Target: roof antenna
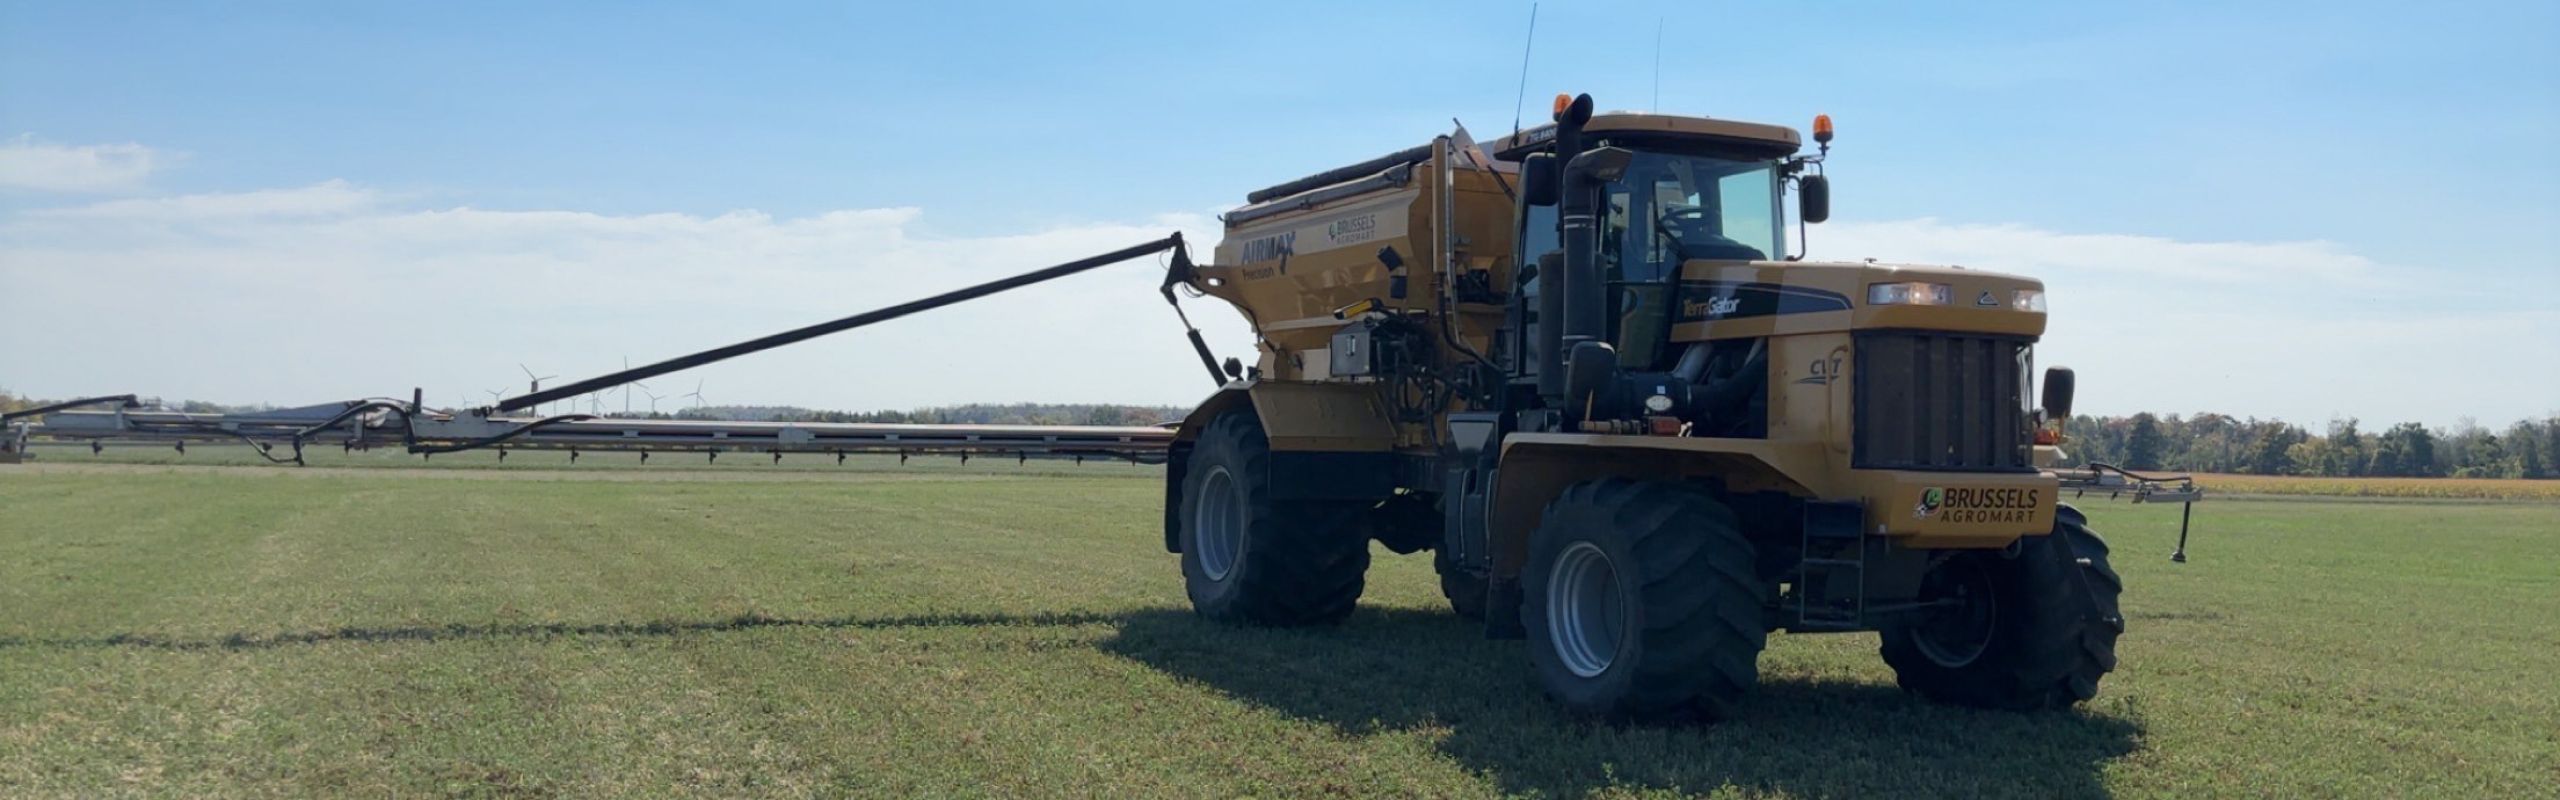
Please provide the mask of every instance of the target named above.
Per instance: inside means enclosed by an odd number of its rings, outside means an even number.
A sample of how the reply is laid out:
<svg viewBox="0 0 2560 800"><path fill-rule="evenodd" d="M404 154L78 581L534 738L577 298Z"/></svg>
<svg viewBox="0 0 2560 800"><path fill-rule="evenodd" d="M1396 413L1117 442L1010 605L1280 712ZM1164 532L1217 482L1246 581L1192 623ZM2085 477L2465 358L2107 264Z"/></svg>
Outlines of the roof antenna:
<svg viewBox="0 0 2560 800"><path fill-rule="evenodd" d="M1657 33L1654 56L1652 102L1648 113L1658 113L1659 103L1661 52L1663 34L1664 18L1658 16L1657 23Z"/></svg>
<svg viewBox="0 0 2560 800"><path fill-rule="evenodd" d="M1530 55L1533 50L1535 23L1537 16L1537 4L1533 2L1525 45L1518 90L1515 96L1515 117L1513 137L1516 141L1521 129L1520 124L1523 105L1525 101L1525 85L1530 63ZM1658 71L1658 51L1657 53L1657 73Z"/></svg>

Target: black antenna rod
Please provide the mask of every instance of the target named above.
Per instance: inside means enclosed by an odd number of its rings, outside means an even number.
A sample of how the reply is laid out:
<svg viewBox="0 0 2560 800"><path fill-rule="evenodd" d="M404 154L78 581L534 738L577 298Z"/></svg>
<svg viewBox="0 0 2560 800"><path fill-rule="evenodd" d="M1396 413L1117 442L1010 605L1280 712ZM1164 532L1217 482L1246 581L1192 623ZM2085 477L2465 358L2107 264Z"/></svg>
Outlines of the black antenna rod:
<svg viewBox="0 0 2560 800"><path fill-rule="evenodd" d="M1513 136L1516 139L1521 129L1522 109L1525 103L1525 89L1530 63L1530 56L1533 50L1535 23L1537 16L1537 4L1533 2L1524 49L1523 61L1518 89L1515 96L1515 120Z"/></svg>
<svg viewBox="0 0 2560 800"><path fill-rule="evenodd" d="M1653 80L1653 89L1651 105L1647 113L1659 113L1659 105L1660 75L1661 63L1661 52L1664 18L1658 16L1657 23L1657 34L1654 51Z"/></svg>
<svg viewBox="0 0 2560 800"><path fill-rule="evenodd" d="M1127 248L880 309L625 370L499 401L490 411L514 411L594 391L831 334L1055 279L1143 256L1169 251L1183 252L1183 240L1178 232L1165 238Z"/></svg>

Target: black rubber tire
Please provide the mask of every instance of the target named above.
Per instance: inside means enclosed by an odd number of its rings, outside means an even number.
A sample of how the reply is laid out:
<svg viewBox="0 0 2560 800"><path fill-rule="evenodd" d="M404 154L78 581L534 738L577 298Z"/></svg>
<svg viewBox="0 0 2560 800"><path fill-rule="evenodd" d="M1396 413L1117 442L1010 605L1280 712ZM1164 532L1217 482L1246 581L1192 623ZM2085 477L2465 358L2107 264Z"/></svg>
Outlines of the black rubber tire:
<svg viewBox="0 0 2560 800"><path fill-rule="evenodd" d="M1457 616L1473 621L1482 621L1485 617L1488 601L1488 582L1485 577L1468 572L1453 563L1445 547L1434 552L1434 566L1439 578L1442 593Z"/></svg>
<svg viewBox="0 0 2560 800"><path fill-rule="evenodd" d="M1463 619L1483 621L1488 601L1488 583L1484 576L1467 571L1456 564L1445 538L1445 519L1439 502L1421 502L1408 495L1384 503L1373 513L1374 537L1392 552L1411 552L1398 548L1398 541L1409 547L1417 545L1426 546L1433 550L1433 565L1442 593L1455 613Z"/></svg>
<svg viewBox="0 0 2560 800"><path fill-rule="evenodd" d="M1523 580L1522 619L1526 626L1531 663L1543 689L1571 715L1615 722L1670 723L1727 719L1757 684L1757 659L1767 640L1761 586L1754 572L1754 549L1738 528L1733 513L1707 492L1682 485L1611 478L1572 485L1549 503L1532 538ZM1595 675L1586 678L1567 668L1554 638L1549 596L1556 560L1571 544L1584 541L1594 544L1610 562L1626 613L1614 657Z"/></svg>
<svg viewBox="0 0 2560 800"><path fill-rule="evenodd" d="M1946 664L1922 649L1918 621L1889 627L1883 631L1881 653L1904 690L1938 702L1980 708L2027 711L2064 708L2095 697L2100 679L2116 666L2115 644L2124 627L2119 602L2123 582L2109 563L2107 546L2088 526L2084 515L2067 505L2060 508L2051 535L2023 539L2012 555L2000 550L1961 554L1957 559L1973 559L1988 575L1995 610L1990 638L1972 659Z"/></svg>
<svg viewBox="0 0 2560 800"><path fill-rule="evenodd" d="M1188 595L1198 615L1225 623L1281 627L1334 624L1350 615L1363 591L1370 555L1366 508L1358 503L1276 502L1269 493L1269 448L1258 419L1248 412L1231 412L1207 425L1190 456L1180 511L1182 566ZM1199 535L1201 495L1210 475L1220 469L1230 472L1229 486L1242 510L1242 541L1230 572L1215 578L1203 565Z"/></svg>

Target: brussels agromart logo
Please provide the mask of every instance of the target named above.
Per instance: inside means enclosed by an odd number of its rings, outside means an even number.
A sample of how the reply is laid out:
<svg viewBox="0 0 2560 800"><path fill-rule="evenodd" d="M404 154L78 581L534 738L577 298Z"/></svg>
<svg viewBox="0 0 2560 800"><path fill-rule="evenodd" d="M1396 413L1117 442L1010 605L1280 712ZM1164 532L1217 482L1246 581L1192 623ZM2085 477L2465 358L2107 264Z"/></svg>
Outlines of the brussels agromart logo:
<svg viewBox="0 0 2560 800"><path fill-rule="evenodd" d="M1944 522L1966 524L1991 523L2023 523L2031 520L2041 501L2041 490L2014 488L1965 488L1947 489L1929 486L1921 491L1914 513L1917 519L1937 519Z"/></svg>

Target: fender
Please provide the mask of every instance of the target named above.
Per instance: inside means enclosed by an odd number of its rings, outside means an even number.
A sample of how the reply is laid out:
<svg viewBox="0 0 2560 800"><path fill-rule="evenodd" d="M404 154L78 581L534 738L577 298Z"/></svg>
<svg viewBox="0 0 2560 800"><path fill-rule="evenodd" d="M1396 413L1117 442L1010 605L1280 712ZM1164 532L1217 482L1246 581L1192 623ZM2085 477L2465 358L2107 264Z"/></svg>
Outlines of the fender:
<svg viewBox="0 0 2560 800"><path fill-rule="evenodd" d="M1271 476L1277 497L1332 500L1384 499L1394 493L1393 464L1396 427L1371 386L1343 383L1276 382L1246 379L1230 382L1199 404L1179 425L1167 456L1164 501L1164 535L1167 552L1179 552L1179 511L1189 456L1204 428L1219 417L1240 409L1256 415L1273 452Z"/></svg>
<svg viewBox="0 0 2560 800"><path fill-rule="evenodd" d="M1826 467L1828 456L1819 442L1776 442L1760 439L1599 435L1564 433L1522 433L1505 438L1495 479L1488 534L1494 574L1499 579L1514 579L1525 564L1529 536L1542 518L1544 506L1570 484L1595 478L1618 477L1657 480L1709 475L1722 481L1727 489L1738 492L1777 491L1803 497L1817 496L1812 488Z"/></svg>
<svg viewBox="0 0 2560 800"><path fill-rule="evenodd" d="M1192 443L1209 422L1247 402L1260 419L1273 451L1390 452L1395 445L1396 429L1375 388L1365 384L1261 381L1248 379L1231 382L1208 398L1183 420L1175 436L1177 444Z"/></svg>

